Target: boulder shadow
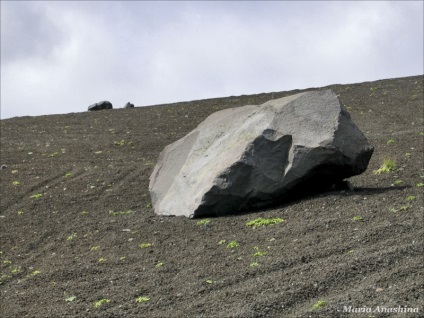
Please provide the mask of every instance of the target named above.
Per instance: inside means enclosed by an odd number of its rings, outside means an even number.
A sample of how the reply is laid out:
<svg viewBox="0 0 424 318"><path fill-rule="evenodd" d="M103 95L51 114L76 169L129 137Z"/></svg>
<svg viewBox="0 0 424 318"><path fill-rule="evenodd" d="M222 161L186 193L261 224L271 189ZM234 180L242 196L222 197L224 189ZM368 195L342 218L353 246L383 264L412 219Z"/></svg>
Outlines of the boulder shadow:
<svg viewBox="0 0 424 318"><path fill-rule="evenodd" d="M400 191L413 187L409 185L405 185L403 186L375 187L376 188L368 187L355 187L354 191L348 190L336 190L331 188L321 189L320 190L308 188L301 191L294 191L285 196L285 198L281 200L277 200L265 207L257 208L250 208L237 212L220 215L210 215L207 217L232 217L240 215L256 214L269 212L273 210L286 208L291 205L301 202L306 202L314 200L318 198L322 198L338 196L348 197L358 195L364 195L369 196L394 191ZM206 216L201 216L202 218Z"/></svg>

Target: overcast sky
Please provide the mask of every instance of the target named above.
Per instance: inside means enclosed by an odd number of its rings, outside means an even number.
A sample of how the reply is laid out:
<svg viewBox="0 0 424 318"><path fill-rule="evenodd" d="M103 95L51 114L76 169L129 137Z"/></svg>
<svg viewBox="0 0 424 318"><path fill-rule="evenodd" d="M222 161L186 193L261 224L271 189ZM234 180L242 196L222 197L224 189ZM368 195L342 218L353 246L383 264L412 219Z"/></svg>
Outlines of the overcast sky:
<svg viewBox="0 0 424 318"><path fill-rule="evenodd" d="M330 1L324 2L280 1L189 2L105 1L1 1L1 118L29 115L40 115L86 111L89 105L102 100L109 100L115 108L122 108L128 101L140 106L236 95L278 91L366 81L423 74L423 1Z"/></svg>

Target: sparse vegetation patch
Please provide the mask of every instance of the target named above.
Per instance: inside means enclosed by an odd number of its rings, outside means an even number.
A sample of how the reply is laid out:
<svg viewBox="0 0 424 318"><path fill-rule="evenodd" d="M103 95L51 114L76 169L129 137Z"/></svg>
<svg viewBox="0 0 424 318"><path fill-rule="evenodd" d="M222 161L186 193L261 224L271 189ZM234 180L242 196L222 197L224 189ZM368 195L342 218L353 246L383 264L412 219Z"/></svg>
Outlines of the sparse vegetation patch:
<svg viewBox="0 0 424 318"><path fill-rule="evenodd" d="M277 224L284 222L284 219L280 218L268 218L270 219L264 218L257 218L246 223L247 226L255 228L263 226L267 226Z"/></svg>
<svg viewBox="0 0 424 318"><path fill-rule="evenodd" d="M99 308L105 304L110 302L112 300L104 298L99 300L94 302L93 305L94 308Z"/></svg>
<svg viewBox="0 0 424 318"><path fill-rule="evenodd" d="M312 310L316 310L320 308L325 307L327 304L327 302L323 300L319 300L312 306Z"/></svg>
<svg viewBox="0 0 424 318"><path fill-rule="evenodd" d="M387 173L395 170L395 163L393 160L389 159L385 159L383 163L380 167L380 168L374 171L374 174L378 175L382 173Z"/></svg>

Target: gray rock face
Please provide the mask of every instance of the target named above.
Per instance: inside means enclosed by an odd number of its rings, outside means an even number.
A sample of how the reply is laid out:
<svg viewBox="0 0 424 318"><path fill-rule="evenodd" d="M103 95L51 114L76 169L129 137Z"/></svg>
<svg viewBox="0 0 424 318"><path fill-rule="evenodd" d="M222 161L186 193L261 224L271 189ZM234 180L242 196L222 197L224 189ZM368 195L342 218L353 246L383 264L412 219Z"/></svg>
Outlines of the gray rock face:
<svg viewBox="0 0 424 318"><path fill-rule="evenodd" d="M93 111L107 109L112 109L112 103L111 103L108 101L102 101L91 105L88 107L88 111Z"/></svg>
<svg viewBox="0 0 424 318"><path fill-rule="evenodd" d="M195 129L183 138L165 147L151 176L149 187L155 212L161 215L183 215L187 217L196 217L210 215L220 215L261 208L275 204L310 187L319 188L333 184L351 176L360 174L365 171L373 152L373 148L351 119L349 114L341 104L333 91L325 90L302 93L275 100L271 100L261 105L252 105L219 111L211 115Z"/></svg>
<svg viewBox="0 0 424 318"><path fill-rule="evenodd" d="M124 107L125 108L133 108L134 106L135 105L129 102L127 102Z"/></svg>

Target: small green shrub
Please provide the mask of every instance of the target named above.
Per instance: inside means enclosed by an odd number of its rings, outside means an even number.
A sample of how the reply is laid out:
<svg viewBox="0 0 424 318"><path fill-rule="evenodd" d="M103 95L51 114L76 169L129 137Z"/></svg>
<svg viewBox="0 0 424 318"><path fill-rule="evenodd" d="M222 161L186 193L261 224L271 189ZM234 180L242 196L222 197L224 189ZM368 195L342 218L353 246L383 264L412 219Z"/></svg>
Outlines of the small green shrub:
<svg viewBox="0 0 424 318"><path fill-rule="evenodd" d="M134 213L134 211L130 210L126 211L116 211L118 212L112 211L110 211L108 212L114 216L123 215L128 215Z"/></svg>
<svg viewBox="0 0 424 318"><path fill-rule="evenodd" d="M395 170L395 163L393 160L389 159L385 159L383 163L380 167L380 168L374 171L374 174L378 175L382 173L387 173Z"/></svg>
<svg viewBox="0 0 424 318"><path fill-rule="evenodd" d="M246 223L246 226L249 226L254 228L262 226L265 226L277 224L284 222L284 219L280 218L269 218L271 219L263 218L257 218Z"/></svg>
<svg viewBox="0 0 424 318"><path fill-rule="evenodd" d="M211 222L209 221L211 220L205 219L203 220L201 220L196 223L198 225L205 225Z"/></svg>
<svg viewBox="0 0 424 318"><path fill-rule="evenodd" d="M60 154L59 152L54 152L50 154L49 153L48 157L54 157Z"/></svg>
<svg viewBox="0 0 424 318"><path fill-rule="evenodd" d="M327 302L322 300L318 300L312 307L312 310L315 310L323 307L327 305Z"/></svg>
<svg viewBox="0 0 424 318"><path fill-rule="evenodd" d="M395 141L392 139L391 139L387 141L387 145L393 144Z"/></svg>
<svg viewBox="0 0 424 318"><path fill-rule="evenodd" d="M120 140L122 141L116 141L115 140L114 145L122 146L126 144L126 141L124 140Z"/></svg>
<svg viewBox="0 0 424 318"><path fill-rule="evenodd" d="M147 248L152 246L152 244L150 243L142 243L138 246L141 248Z"/></svg>
<svg viewBox="0 0 424 318"><path fill-rule="evenodd" d="M104 304L108 303L112 300L104 298L102 299L101 299L93 303L93 307L95 308L99 308Z"/></svg>
<svg viewBox="0 0 424 318"><path fill-rule="evenodd" d="M155 266L155 268L159 268L165 265L164 264L163 262L158 262Z"/></svg>
<svg viewBox="0 0 424 318"><path fill-rule="evenodd" d="M70 296L64 299L66 300L64 301L68 302L72 302L76 300L76 296Z"/></svg>
<svg viewBox="0 0 424 318"><path fill-rule="evenodd" d="M42 273L41 272L40 270L35 270L26 276L29 277L27 278L33 277Z"/></svg>
<svg viewBox="0 0 424 318"><path fill-rule="evenodd" d="M260 251L258 246L254 246L253 249L254 247L255 253L254 252L253 257L261 257L267 255L267 252L261 251Z"/></svg>
<svg viewBox="0 0 424 318"><path fill-rule="evenodd" d="M148 297L144 296L140 296L138 297L134 300L138 303L142 303L147 302L151 299Z"/></svg>
<svg viewBox="0 0 424 318"><path fill-rule="evenodd" d="M239 247L239 243L236 241L232 241L227 244L227 248L231 248L230 249L234 248Z"/></svg>
<svg viewBox="0 0 424 318"><path fill-rule="evenodd" d="M351 219L353 219L353 221L363 221L363 218L360 216L355 216Z"/></svg>
<svg viewBox="0 0 424 318"><path fill-rule="evenodd" d="M77 233L72 233L71 235L67 237L67 240L70 241L76 238L77 237Z"/></svg>

